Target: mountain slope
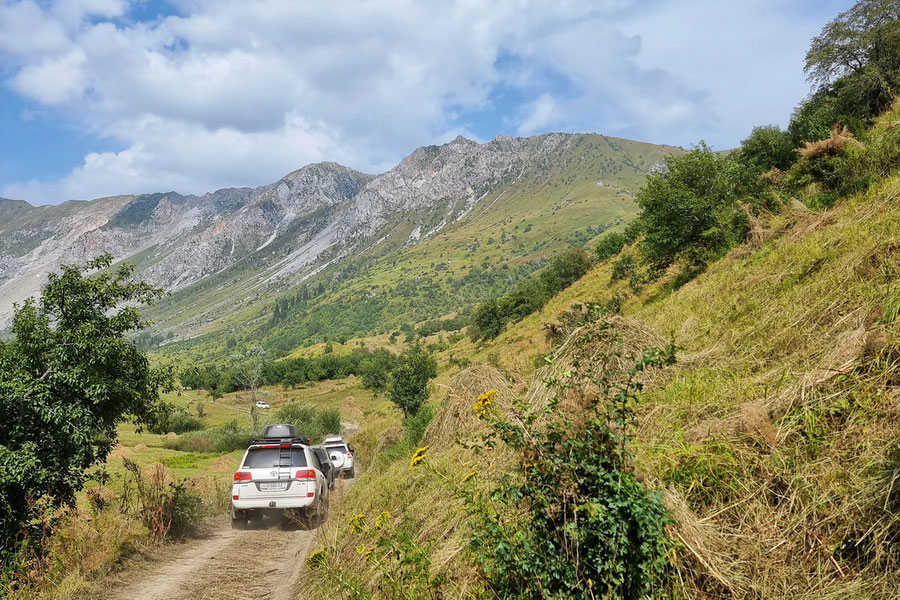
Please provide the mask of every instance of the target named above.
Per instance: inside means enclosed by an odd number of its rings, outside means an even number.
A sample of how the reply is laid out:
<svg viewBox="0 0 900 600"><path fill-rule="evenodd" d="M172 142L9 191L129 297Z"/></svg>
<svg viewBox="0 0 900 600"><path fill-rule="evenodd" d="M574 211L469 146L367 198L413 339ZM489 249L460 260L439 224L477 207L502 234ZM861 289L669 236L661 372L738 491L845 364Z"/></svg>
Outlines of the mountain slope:
<svg viewBox="0 0 900 600"><path fill-rule="evenodd" d="M386 173L371 177L333 163L310 164L262 188L227 189L197 197L170 193L115 197L48 207L6 202L0 208L12 216L0 226L0 321L9 317L11 304L35 292L45 273L64 261L81 261L106 250L137 265L139 275L173 293L149 313L157 321L156 332L181 340L207 334L218 340L224 330L240 330L246 338L264 336L286 348L316 335L271 322L273 332L253 330L270 318L274 301L305 281L315 286L316 299L291 315L308 321L311 313L331 305L333 325L324 324L328 334L351 334L369 330L405 311L413 321L458 309L536 269L549 253L570 243L579 244L634 214L633 192L656 162L676 149L595 135L549 134L530 138L500 137L483 145L460 137L445 145L419 148ZM370 315L360 321L334 310L335 304L367 311ZM377 304L375 311L359 307L367 302ZM425 277L431 286L419 287Z"/></svg>

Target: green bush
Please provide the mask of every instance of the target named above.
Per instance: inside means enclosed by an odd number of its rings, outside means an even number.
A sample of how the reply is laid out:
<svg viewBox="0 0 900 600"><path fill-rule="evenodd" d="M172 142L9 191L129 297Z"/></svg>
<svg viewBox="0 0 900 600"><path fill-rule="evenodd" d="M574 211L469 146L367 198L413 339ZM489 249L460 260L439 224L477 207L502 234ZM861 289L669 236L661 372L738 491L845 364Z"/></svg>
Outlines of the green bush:
<svg viewBox="0 0 900 600"><path fill-rule="evenodd" d="M189 432L174 438L166 439L164 443L164 447L185 452L222 454L246 448L253 439L259 437L262 432L249 428L238 428L234 426L218 428L211 428L200 431Z"/></svg>
<svg viewBox="0 0 900 600"><path fill-rule="evenodd" d="M662 595L670 591L668 556L670 545L665 528L671 523L659 493L649 491L634 473L628 445L635 422L634 406L641 386L634 379L644 368L665 366L674 362L674 347L648 351L625 373L611 373L604 367L586 368L600 351L608 353L601 363L608 366L626 357L609 349L617 346L607 323L582 334L575 369L566 379L549 378L547 384L556 392L546 407L535 410L522 403L512 409L494 410L491 391L478 398L473 408L490 427L477 448L489 452L502 443L518 456L518 477L506 476L489 492L480 492L474 486L461 493L471 509L472 548L495 597L511 599L558 600L589 598L635 600ZM599 394L577 394L577 391L599 385ZM568 409L562 409L564 396Z"/></svg>
<svg viewBox="0 0 900 600"><path fill-rule="evenodd" d="M483 339L491 339L500 335L504 328L506 322L499 298L490 298L477 306L474 310L470 327L470 335L474 340Z"/></svg>
<svg viewBox="0 0 900 600"><path fill-rule="evenodd" d="M621 280L626 278L635 270L636 262L634 255L629 253L623 255L613 263L611 275L611 279L613 282Z"/></svg>
<svg viewBox="0 0 900 600"><path fill-rule="evenodd" d="M782 130L777 126L764 126L754 128L748 138L741 142L740 159L760 174L774 168L783 171L787 170L797 158L790 133Z"/></svg>
<svg viewBox="0 0 900 600"><path fill-rule="evenodd" d="M327 435L341 434L342 429L340 411L335 408L324 408L298 402L291 402L278 409L275 414L275 421L279 423L286 423L293 424L301 434L308 436L314 442L322 441Z"/></svg>
<svg viewBox="0 0 900 600"><path fill-rule="evenodd" d="M425 403L428 397L428 392L427 388L429 381L437 375L437 365L435 359L423 348L417 344L408 348L405 353L399 356L390 375L388 386L388 397L395 406L400 409L407 420L417 414Z"/></svg>
<svg viewBox="0 0 900 600"><path fill-rule="evenodd" d="M582 248L570 248L553 258L548 265L533 277L520 281L500 298L491 298L481 303L474 311L469 332L473 340L490 339L499 336L507 322L519 320L543 307L548 300L583 276L591 268L592 262L591 256Z"/></svg>
<svg viewBox="0 0 900 600"><path fill-rule="evenodd" d="M657 269L664 267L681 258L692 264L701 265L721 255L731 247L744 239L749 228L749 217L744 206L758 209L761 201L753 195L759 190L755 174L735 156L725 156L713 152L702 142L694 151L665 159L669 170L663 173L651 175L638 194L638 203L642 211L640 218L645 234L641 242L644 257Z"/></svg>
<svg viewBox="0 0 900 600"><path fill-rule="evenodd" d="M184 410L170 407L161 411L155 422L147 428L150 432L156 434L165 434L171 432L178 434L204 429L200 419L191 415Z"/></svg>
<svg viewBox="0 0 900 600"><path fill-rule="evenodd" d="M614 232L610 232L601 237L594 249L595 258L599 261L607 260L620 253L626 244L626 239L624 233Z"/></svg>
<svg viewBox="0 0 900 600"><path fill-rule="evenodd" d="M90 467L104 460L117 437L117 424L130 414L140 426L152 423L159 400L158 387L171 381L166 370L152 368L146 356L128 336L145 325L138 312L139 305L152 302L162 291L132 279L133 266L112 267L113 257L106 253L83 266L63 265L61 273L51 273L38 299L29 299L14 311L10 342L0 342L0 571L5 571L24 538L39 546L47 533L37 518L36 509L41 502L49 515L58 506L73 503Z"/></svg>

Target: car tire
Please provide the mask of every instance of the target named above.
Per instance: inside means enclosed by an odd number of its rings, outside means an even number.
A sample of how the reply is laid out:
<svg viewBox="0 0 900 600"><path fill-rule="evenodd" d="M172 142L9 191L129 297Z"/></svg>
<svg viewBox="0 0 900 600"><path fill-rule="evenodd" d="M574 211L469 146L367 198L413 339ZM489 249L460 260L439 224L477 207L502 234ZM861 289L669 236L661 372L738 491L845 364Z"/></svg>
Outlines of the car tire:
<svg viewBox="0 0 900 600"><path fill-rule="evenodd" d="M349 471L349 478L351 479L355 478L355 466L353 466Z"/></svg>
<svg viewBox="0 0 900 600"><path fill-rule="evenodd" d="M241 512L236 514L235 511L232 511L232 517L231 521L232 529L237 530L246 530L248 523L248 519L246 514Z"/></svg>

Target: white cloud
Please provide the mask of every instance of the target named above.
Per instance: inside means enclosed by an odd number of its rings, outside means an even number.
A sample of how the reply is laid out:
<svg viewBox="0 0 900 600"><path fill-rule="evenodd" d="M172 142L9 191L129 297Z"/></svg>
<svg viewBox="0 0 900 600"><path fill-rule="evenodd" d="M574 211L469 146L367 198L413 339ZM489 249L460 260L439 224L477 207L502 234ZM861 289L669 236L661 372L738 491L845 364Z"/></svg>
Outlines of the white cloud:
<svg viewBox="0 0 900 600"><path fill-rule="evenodd" d="M538 131L544 130L556 120L557 116L556 103L553 97L549 94L542 94L539 98L525 107L527 115L518 127L517 131L518 135L526 136Z"/></svg>
<svg viewBox="0 0 900 600"><path fill-rule="evenodd" d="M800 41L780 19L777 0L758 0L755 8L702 0L642 5L633 0L563 0L553 3L530 0L420 2L413 0L350 0L340 3L290 0L181 0L181 15L144 23L128 22L126 0L0 0L0 60L8 64L7 85L40 106L52 107L93 135L117 141L124 151L87 155L82 165L56 182L15 182L0 186L0 194L41 202L161 189L198 193L229 185L260 185L312 160L336 160L370 172L387 168L416 146L445 140L470 127L465 116L484 108L505 113L506 128L524 135L555 129L599 131L660 142L687 144L699 138L734 140L737 131L786 113L803 83L796 57L814 20L802 23ZM518 90L518 104L494 106L498 89ZM772 82L785 87L786 92L772 91ZM748 112L737 119L733 106Z"/></svg>

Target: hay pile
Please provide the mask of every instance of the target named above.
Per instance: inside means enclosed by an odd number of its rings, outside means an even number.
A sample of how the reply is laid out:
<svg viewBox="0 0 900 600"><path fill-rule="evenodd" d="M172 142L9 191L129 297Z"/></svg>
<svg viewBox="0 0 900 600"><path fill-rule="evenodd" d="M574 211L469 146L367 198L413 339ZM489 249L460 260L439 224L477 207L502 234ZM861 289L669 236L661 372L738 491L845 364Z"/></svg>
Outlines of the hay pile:
<svg viewBox="0 0 900 600"><path fill-rule="evenodd" d="M133 453L132 449L117 443L107 457L107 461L126 459L131 457Z"/></svg>
<svg viewBox="0 0 900 600"><path fill-rule="evenodd" d="M806 142L802 148L797 149L798 154L803 158L809 159L813 159L825 156L834 156L840 154L846 146L851 145L861 146L861 144L853 135L845 125L841 131L837 123L833 127L829 138L810 142Z"/></svg>
<svg viewBox="0 0 900 600"><path fill-rule="evenodd" d="M515 396L506 378L494 367L480 365L467 368L452 378L441 406L426 430L424 437L424 443L431 446L436 450L449 448L455 445L459 439L469 439L487 430L472 409L477 397L491 390L498 391L493 400L495 408L499 410L507 410L515 400Z"/></svg>
<svg viewBox="0 0 900 600"><path fill-rule="evenodd" d="M227 472L236 470L237 466L237 462L230 455L223 455L208 467L208 471L215 472Z"/></svg>
<svg viewBox="0 0 900 600"><path fill-rule="evenodd" d="M552 355L552 362L537 370L526 396L527 405L533 410L543 408L557 392L547 382L552 378L576 373L586 378L593 374L613 372L621 374L628 371L647 349L665 347L667 342L636 320L618 316L613 316L603 320L583 325L574 329ZM648 370L641 374L641 381L648 383L656 374ZM597 389L587 389L580 387L572 393L594 393Z"/></svg>
<svg viewBox="0 0 900 600"><path fill-rule="evenodd" d="M158 486L166 485L175 481L174 480L173 471L160 462L155 462L149 464L141 470L141 476L145 481Z"/></svg>

